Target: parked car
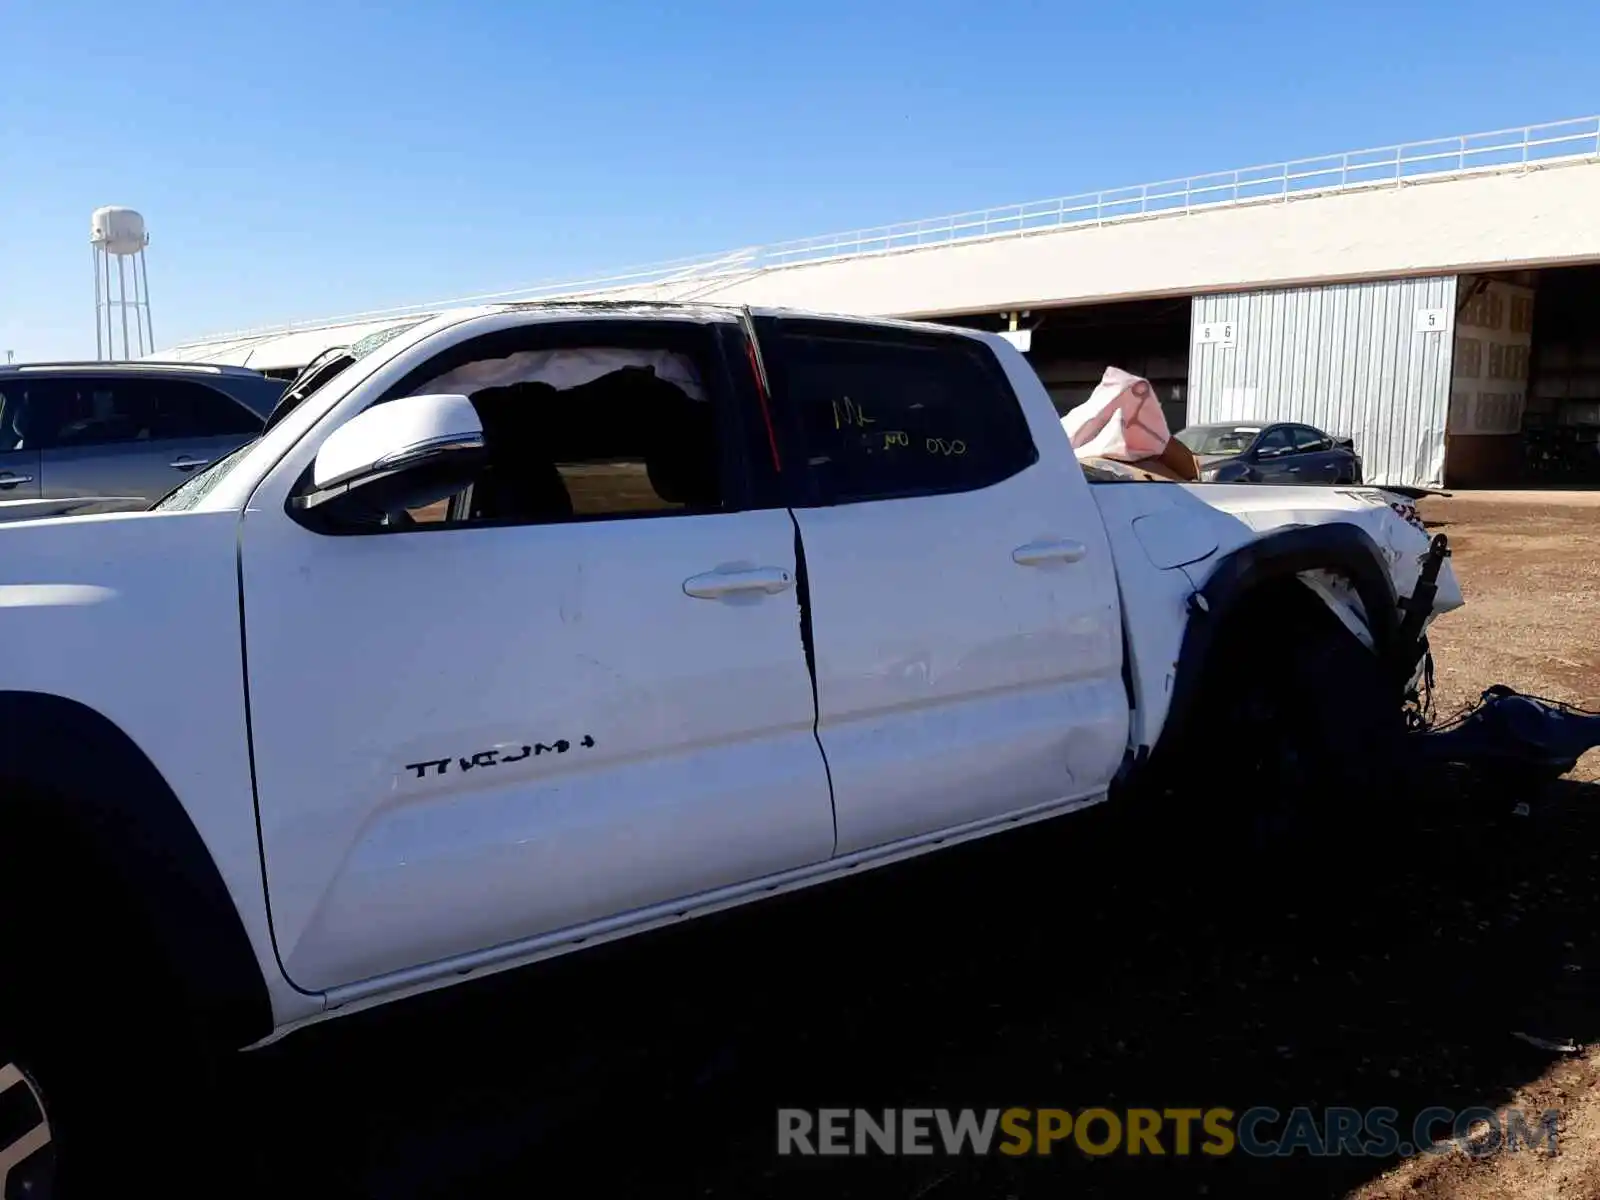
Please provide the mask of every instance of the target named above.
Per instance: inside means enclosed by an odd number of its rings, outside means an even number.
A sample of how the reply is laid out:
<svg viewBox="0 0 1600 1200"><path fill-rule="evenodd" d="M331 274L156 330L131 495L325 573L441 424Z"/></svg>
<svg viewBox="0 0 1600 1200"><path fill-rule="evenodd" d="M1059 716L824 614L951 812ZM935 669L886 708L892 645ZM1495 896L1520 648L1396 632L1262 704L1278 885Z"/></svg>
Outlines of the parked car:
<svg viewBox="0 0 1600 1200"><path fill-rule="evenodd" d="M1245 421L1190 426L1174 435L1197 457L1203 482L1294 484L1361 484L1362 465L1351 438L1333 437L1309 425L1281 422Z"/></svg>
<svg viewBox="0 0 1600 1200"><path fill-rule="evenodd" d="M194 473L259 435L285 384L242 367L137 361L21 364L0 367L0 521L81 512L130 510L147 507Z"/></svg>
<svg viewBox="0 0 1600 1200"><path fill-rule="evenodd" d="M707 306L547 304L448 311L304 380L270 430L140 512L0 526L0 913L0 969L26 985L0 990L0 1077L14 1087L0 1157L27 1195L113 1195L156 1146L166 1192L208 1145L207 1062L363 1009L894 863L1118 797L1149 797L1146 819L1208 803L1219 822L1287 798L1350 825L1355 801L1380 794L1432 615L1462 602L1445 558L1437 595L1420 565L1430 542L1376 491L1286 490L1283 521L1255 503L1248 523L1228 510L1243 489L1090 480L1029 361L998 333ZM117 416L122 387L153 389L138 419L152 425L181 381L204 438L168 443L156 461L209 457L256 426L219 399L269 391L230 373L145 373L66 373L49 443ZM1221 757L1244 786L1203 787L1194 765ZM47 1157L83 1191L47 1192ZM6 396L32 399L31 378L11 372ZM1272 670L1240 669L1267 644Z"/></svg>

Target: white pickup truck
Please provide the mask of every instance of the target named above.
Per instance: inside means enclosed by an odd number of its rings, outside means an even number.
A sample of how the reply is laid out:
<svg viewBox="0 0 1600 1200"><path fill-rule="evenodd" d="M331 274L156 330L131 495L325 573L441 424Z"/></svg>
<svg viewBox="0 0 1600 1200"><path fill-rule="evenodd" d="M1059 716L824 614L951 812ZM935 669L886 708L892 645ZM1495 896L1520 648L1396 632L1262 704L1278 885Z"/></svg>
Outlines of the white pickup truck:
<svg viewBox="0 0 1600 1200"><path fill-rule="evenodd" d="M288 397L262 436L143 512L28 521L0 527L0 913L0 1100L36 1114L1 1126L0 1173L63 1196L149 1141L149 1125L175 1119L154 1092L191 1088L209 1053L254 1047L309 1023L1081 809L1120 793L1148 795L1196 738L1229 737L1228 763L1302 802L1372 786L1424 656L1426 621L1461 600L1446 561L1436 587L1417 587L1430 539L1379 490L1091 482L1028 361L997 335L918 324L693 306L534 304L449 311L348 349Z"/></svg>

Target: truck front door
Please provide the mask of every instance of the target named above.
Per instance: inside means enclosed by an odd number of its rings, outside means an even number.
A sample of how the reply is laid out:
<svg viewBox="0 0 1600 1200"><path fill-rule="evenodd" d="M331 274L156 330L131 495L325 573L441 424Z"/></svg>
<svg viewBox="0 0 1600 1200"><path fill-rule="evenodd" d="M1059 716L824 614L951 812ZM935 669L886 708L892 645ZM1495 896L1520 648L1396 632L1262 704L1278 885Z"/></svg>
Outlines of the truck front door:
<svg viewBox="0 0 1600 1200"><path fill-rule="evenodd" d="M486 500L488 475L452 505L421 505L409 524L328 532L298 523L283 504L305 464L291 458L259 488L243 520L242 572L254 762L274 934L286 972L300 987L322 989L496 947L513 954L533 940L648 918L657 906L829 859L835 839L827 775L813 733L813 695L801 637L792 521L785 508L753 502L735 386L712 329L691 323L611 320L524 325L480 337L422 360L384 394L469 393L485 417L497 500ZM695 387L594 387L596 353L608 348L682 356Z"/></svg>

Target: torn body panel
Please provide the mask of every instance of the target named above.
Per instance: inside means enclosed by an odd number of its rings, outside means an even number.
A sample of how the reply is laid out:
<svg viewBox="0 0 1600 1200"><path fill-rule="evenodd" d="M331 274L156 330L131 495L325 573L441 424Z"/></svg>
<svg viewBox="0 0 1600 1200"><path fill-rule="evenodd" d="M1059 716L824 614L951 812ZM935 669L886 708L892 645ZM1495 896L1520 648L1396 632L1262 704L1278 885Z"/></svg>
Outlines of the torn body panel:
<svg viewBox="0 0 1600 1200"><path fill-rule="evenodd" d="M1425 575L1433 541L1409 497L1376 488L1270 488L1222 485L1202 485L1194 489L1212 506L1239 517L1260 533L1293 525L1317 525L1336 521L1356 525L1369 535L1383 557L1401 604L1407 606L1422 585L1433 589L1429 611L1422 615L1414 636L1421 637L1437 616L1463 606L1464 600L1457 578L1447 556L1438 566L1430 584ZM1299 577L1365 647L1374 649L1368 614L1347 577L1330 570L1301 571ZM1424 668L1420 660L1409 666L1407 687L1415 686Z"/></svg>
<svg viewBox="0 0 1600 1200"><path fill-rule="evenodd" d="M1131 744L1135 751L1152 749L1164 729L1172 702L1185 631L1194 614L1191 607L1221 564L1241 549L1288 530L1329 525L1353 526L1367 536L1386 571L1396 599L1403 607L1419 586L1431 539L1407 500L1377 488L1273 487L1157 482L1145 487L1101 479L1091 490L1105 523L1116 560L1125 624L1140 633L1130 641L1130 669L1134 714ZM1373 622L1360 590L1344 571L1319 567L1299 571L1295 574L1367 648L1377 649ZM1464 603L1448 558L1440 566L1435 597L1422 625ZM1397 614L1390 613L1387 627L1397 624Z"/></svg>
<svg viewBox="0 0 1600 1200"><path fill-rule="evenodd" d="M1399 597L1409 597L1417 585L1431 540L1410 498L1375 487L1345 488L1204 484L1179 486L1215 510L1230 515L1258 534L1295 525L1314 525L1338 522L1353 524L1367 532L1383 554ZM1461 607L1464 602L1458 582L1448 563L1440 571L1433 613L1440 614Z"/></svg>

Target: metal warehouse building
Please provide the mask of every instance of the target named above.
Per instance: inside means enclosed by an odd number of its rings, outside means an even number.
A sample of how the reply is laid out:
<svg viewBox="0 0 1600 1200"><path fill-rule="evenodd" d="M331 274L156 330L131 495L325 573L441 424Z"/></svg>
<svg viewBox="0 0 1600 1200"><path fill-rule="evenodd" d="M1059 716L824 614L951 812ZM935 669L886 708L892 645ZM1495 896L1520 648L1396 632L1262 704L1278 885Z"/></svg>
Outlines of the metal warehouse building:
<svg viewBox="0 0 1600 1200"><path fill-rule="evenodd" d="M470 302L550 298L679 299L926 319L1011 332L1064 412L1085 398L1108 364L1138 372L1157 384L1172 427L1218 420L1295 420L1355 439L1369 482L1455 488L1551 482L1600 484L1600 151L1600 117L1339 154L784 243L483 297ZM322 350L446 305L442 303L224 336L161 351L153 356L236 363L290 373Z"/></svg>

